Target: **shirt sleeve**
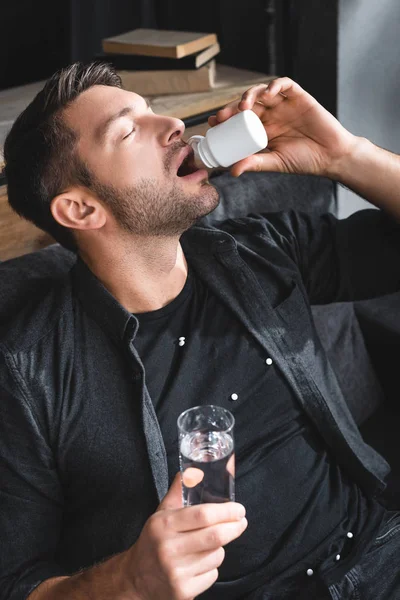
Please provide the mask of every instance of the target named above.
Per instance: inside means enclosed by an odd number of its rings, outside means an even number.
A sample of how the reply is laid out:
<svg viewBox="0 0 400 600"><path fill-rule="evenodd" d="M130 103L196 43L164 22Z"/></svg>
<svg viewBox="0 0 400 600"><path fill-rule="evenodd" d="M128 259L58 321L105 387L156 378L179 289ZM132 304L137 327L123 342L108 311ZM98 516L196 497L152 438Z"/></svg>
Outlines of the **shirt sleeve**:
<svg viewBox="0 0 400 600"><path fill-rule="evenodd" d="M67 575L54 559L60 532L62 516L62 496L53 453L39 427L38 422L21 389L15 383L8 385L10 376L4 377L4 372L2 367L0 382L0 600L25 600L34 589L44 580L56 576Z"/></svg>
<svg viewBox="0 0 400 600"><path fill-rule="evenodd" d="M334 302L361 300L393 293L400 290L400 224L379 209L363 209L344 219L339 219L329 213L321 215L312 215L296 211L290 211L259 216L263 221L264 234L269 240L269 244L279 245L282 250L293 259L299 271L309 297L311 304L326 304Z"/></svg>

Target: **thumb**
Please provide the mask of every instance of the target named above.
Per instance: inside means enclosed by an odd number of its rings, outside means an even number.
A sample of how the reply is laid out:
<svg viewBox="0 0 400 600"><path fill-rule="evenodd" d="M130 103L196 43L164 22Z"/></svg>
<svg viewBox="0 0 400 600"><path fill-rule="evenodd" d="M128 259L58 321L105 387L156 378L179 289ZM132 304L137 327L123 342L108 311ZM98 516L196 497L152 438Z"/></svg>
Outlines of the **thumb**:
<svg viewBox="0 0 400 600"><path fill-rule="evenodd" d="M239 177L242 173L247 171L262 172L287 172L287 169L284 163L277 153L272 151L265 151L261 153L252 155L234 164L231 169L231 174L235 177Z"/></svg>
<svg viewBox="0 0 400 600"><path fill-rule="evenodd" d="M170 488L159 505L156 511L165 510L171 510L178 509L183 507L182 492L181 474L182 473L178 472L175 477L172 483Z"/></svg>

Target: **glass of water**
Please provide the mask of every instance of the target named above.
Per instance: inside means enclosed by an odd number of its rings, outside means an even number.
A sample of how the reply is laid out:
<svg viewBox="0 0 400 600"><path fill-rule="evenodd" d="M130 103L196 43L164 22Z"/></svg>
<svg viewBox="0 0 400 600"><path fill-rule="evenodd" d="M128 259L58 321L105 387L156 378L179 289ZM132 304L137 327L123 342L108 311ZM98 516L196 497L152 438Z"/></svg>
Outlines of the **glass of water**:
<svg viewBox="0 0 400 600"><path fill-rule="evenodd" d="M183 493L183 505L187 506L205 503L219 503L235 500L235 460L233 431L235 420L231 412L221 407L213 405L196 406L185 411L179 416L177 423L179 434L179 454Z"/></svg>

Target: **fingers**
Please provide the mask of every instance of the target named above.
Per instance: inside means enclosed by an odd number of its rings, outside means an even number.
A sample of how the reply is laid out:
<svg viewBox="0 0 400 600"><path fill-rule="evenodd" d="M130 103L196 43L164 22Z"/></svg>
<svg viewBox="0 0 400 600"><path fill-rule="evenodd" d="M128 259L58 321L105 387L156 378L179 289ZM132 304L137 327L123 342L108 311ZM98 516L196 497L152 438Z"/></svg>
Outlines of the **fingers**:
<svg viewBox="0 0 400 600"><path fill-rule="evenodd" d="M221 123L241 111L239 108L239 103L242 101L236 101L227 105L222 109L219 110L216 115L213 115L208 118L208 124L212 127ZM265 106L260 103L255 103L251 110L257 114L260 118L265 110Z"/></svg>
<svg viewBox="0 0 400 600"><path fill-rule="evenodd" d="M182 481L184 485L188 488L194 487L200 483L204 477L204 471L198 468L190 467L186 468L182 474Z"/></svg>
<svg viewBox="0 0 400 600"><path fill-rule="evenodd" d="M225 557L225 551L223 547L220 547L214 550L204 552L193 555L185 555L184 560L180 567L185 569L186 576L190 577L194 577L220 567Z"/></svg>
<svg viewBox="0 0 400 600"><path fill-rule="evenodd" d="M221 523L198 531L188 532L182 535L180 539L175 541L175 548L177 553L181 555L202 553L212 551L224 546L241 536L248 526L247 518L243 518L239 522Z"/></svg>
<svg viewBox="0 0 400 600"><path fill-rule="evenodd" d="M212 127L213 127L218 124L217 116L213 115L208 118L208 124Z"/></svg>
<svg viewBox="0 0 400 600"><path fill-rule="evenodd" d="M239 537L245 530L248 524L245 518L238 523L226 523L210 527L199 532L192 532L181 534L171 540L164 539L159 551L161 562L165 564L169 562L180 569L184 569L187 576L195 576L220 566L224 560L225 552L223 547Z"/></svg>
<svg viewBox="0 0 400 600"><path fill-rule="evenodd" d="M188 557L187 564L182 564L179 568L180 572L184 575L182 589L182 597L189 598L193 598L198 596L212 585L218 579L218 569L221 565L225 556L225 552L223 548L219 548L212 552L207 552L193 556Z"/></svg>
<svg viewBox="0 0 400 600"><path fill-rule="evenodd" d="M225 502L216 504L203 504L184 508L178 511L174 511L165 515L165 526L170 527L176 531L182 532L187 531L196 530L222 523L229 522L238 522L245 516L245 509L243 505L233 502Z"/></svg>
<svg viewBox="0 0 400 600"><path fill-rule="evenodd" d="M218 578L218 569L213 569L213 570L188 580L182 588L182 597L187 598L193 598L193 599L209 588L215 583Z"/></svg>
<svg viewBox="0 0 400 600"><path fill-rule="evenodd" d="M248 109L252 109L260 117L263 111L267 108L273 108L288 99L292 99L306 93L298 84L288 77L282 77L274 80L267 84L258 84L251 87L242 94L241 98L228 104L214 115L208 118L208 122L210 126L214 126L226 120L238 112Z"/></svg>
<svg viewBox="0 0 400 600"><path fill-rule="evenodd" d="M283 77L274 80L267 85L263 84L257 85L250 88L243 94L239 106L241 110L244 110L252 107L255 102L261 102L265 107L270 108L287 99L291 99L305 93L303 89L295 82L291 78Z"/></svg>
<svg viewBox="0 0 400 600"><path fill-rule="evenodd" d="M270 89L269 84L260 84L251 87L243 93L238 105L241 110L251 109L256 102L264 106L262 99L265 99L269 92L269 96L271 95L269 91Z"/></svg>
<svg viewBox="0 0 400 600"><path fill-rule="evenodd" d="M214 569L218 569L224 561L225 555L225 551L223 547L220 547L215 550L211 552L205 552L197 555L196 573L193 573L193 575L200 575L208 572Z"/></svg>
<svg viewBox="0 0 400 600"><path fill-rule="evenodd" d="M268 86L264 84L259 84L261 85L254 86L245 92L240 99L231 102L221 109L214 115L208 118L208 124L212 127L227 120L239 112L248 109L253 110L260 118L264 112L267 106L261 99L264 98L268 91ZM268 107L275 105L284 99L284 97L278 94L268 98L267 97Z"/></svg>
<svg viewBox="0 0 400 600"><path fill-rule="evenodd" d="M157 509L157 512L163 510L170 510L177 509L182 507L182 488L181 475L179 471L175 476L170 488Z"/></svg>
<svg viewBox="0 0 400 600"><path fill-rule="evenodd" d="M238 112L240 112L238 107L239 101L235 100L228 104L217 112L216 114L208 118L208 123L210 126L214 126L221 122L226 120Z"/></svg>
<svg viewBox="0 0 400 600"><path fill-rule="evenodd" d="M235 177L239 177L244 172L276 172L287 173L289 171L285 163L279 155L275 152L265 152L256 154L240 161L231 167L231 174Z"/></svg>
<svg viewBox="0 0 400 600"><path fill-rule="evenodd" d="M300 94L306 93L301 86L291 79L287 77L282 77L276 79L269 83L268 90L272 95L277 93L281 94L287 98L291 99Z"/></svg>

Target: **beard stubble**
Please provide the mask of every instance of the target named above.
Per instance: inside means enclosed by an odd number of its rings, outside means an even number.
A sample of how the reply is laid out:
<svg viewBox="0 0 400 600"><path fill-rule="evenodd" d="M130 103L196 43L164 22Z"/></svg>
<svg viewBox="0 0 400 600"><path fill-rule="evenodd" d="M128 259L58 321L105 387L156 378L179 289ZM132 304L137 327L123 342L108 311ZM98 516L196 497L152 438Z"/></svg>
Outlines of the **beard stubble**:
<svg viewBox="0 0 400 600"><path fill-rule="evenodd" d="M92 175L91 187L102 201L108 205L112 211L120 226L126 231L136 235L153 237L181 235L201 218L213 211L219 204L219 194L216 188L205 179L201 184L197 193L184 193L179 184L172 167L176 155L186 144L182 142L176 142L168 151L165 157L163 167L167 177L174 178L174 184L167 190L163 189L161 182L154 178L141 178L132 186L122 188L102 183Z"/></svg>

